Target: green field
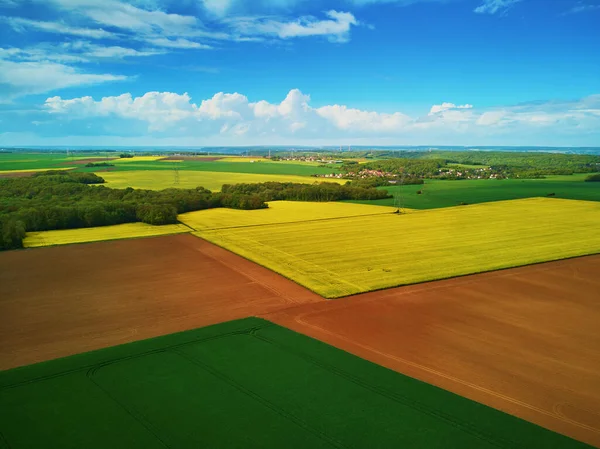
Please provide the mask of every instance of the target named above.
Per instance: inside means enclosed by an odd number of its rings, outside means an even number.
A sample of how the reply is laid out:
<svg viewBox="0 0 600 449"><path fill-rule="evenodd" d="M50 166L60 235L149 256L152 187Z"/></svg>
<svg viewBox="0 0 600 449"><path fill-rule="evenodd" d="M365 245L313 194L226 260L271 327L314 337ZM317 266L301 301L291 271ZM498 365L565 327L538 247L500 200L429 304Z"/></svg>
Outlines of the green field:
<svg viewBox="0 0 600 449"><path fill-rule="evenodd" d="M583 181L587 175L578 175L568 176L551 176L545 179L531 179L523 180L513 179L497 180L493 179L471 180L425 180L425 185L390 186L382 187L397 198L371 201L352 201L359 203L392 206L397 201L401 201L404 207L415 209L427 209L456 206L462 203L471 204L487 202L535 197L543 197L554 192L556 198L600 201L600 184ZM423 193L417 195L418 190Z"/></svg>
<svg viewBox="0 0 600 449"><path fill-rule="evenodd" d="M194 171L227 172L254 174L274 174L285 175L310 176L314 174L321 174L338 173L339 169L335 166L322 167L317 165L311 164L259 161L261 162L229 162L225 159L216 161L189 160L179 161L146 161L123 163L117 163L113 171L172 171L176 168L183 171ZM79 171L96 171L99 169L91 167L82 167Z"/></svg>
<svg viewBox="0 0 600 449"><path fill-rule="evenodd" d="M501 412L381 367L320 342L257 318L249 318L218 325L82 354L0 373L0 445L14 449L50 447L63 449L170 448L382 448L470 449L507 448L582 449L588 446Z"/></svg>
<svg viewBox="0 0 600 449"><path fill-rule="evenodd" d="M43 153L0 153L0 171L17 170L23 171L28 170L38 170L49 168L64 168L71 165L68 163L78 159L100 157L96 153L89 155L82 155L75 157L69 157L64 153L51 153L45 152Z"/></svg>

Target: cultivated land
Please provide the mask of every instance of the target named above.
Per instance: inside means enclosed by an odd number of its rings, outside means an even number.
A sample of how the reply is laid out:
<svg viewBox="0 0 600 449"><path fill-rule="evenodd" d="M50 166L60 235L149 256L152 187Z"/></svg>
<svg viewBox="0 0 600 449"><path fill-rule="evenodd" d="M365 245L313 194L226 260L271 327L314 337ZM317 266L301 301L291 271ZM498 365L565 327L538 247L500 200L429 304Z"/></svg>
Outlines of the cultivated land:
<svg viewBox="0 0 600 449"><path fill-rule="evenodd" d="M470 204L535 197L545 197L551 194L557 198L596 201L600 201L600 186L595 183L583 182L588 174L579 174L568 176L549 176L545 179L507 179L499 180L493 179L471 180L425 180L425 185L390 186L381 187L401 199L405 207L417 209L427 209L456 206L462 203ZM360 203L391 206L395 204L395 198L381 200L365 201L351 201ZM416 193L421 190L421 194Z"/></svg>
<svg viewBox="0 0 600 449"><path fill-rule="evenodd" d="M111 162L117 162L115 170L120 171L151 171L172 170L175 162L179 169L189 171L202 171L236 173L270 174L275 175L286 175L311 176L315 174L327 174L339 172L337 165L331 164L324 167L317 163L295 163L291 161L263 161L250 162L251 159L225 157L217 160L205 159L176 159L168 158L152 160L140 160L136 157L120 159ZM93 171L93 168L89 168L85 171Z"/></svg>
<svg viewBox="0 0 600 449"><path fill-rule="evenodd" d="M176 173L171 169L161 171L157 170L122 171L100 172L100 176L105 179L107 187L116 188L123 188L130 187L143 189L158 190L169 188L193 188L200 186L213 191L219 191L223 184L274 182L313 183L324 179L291 175L283 175L219 172L180 170ZM165 166L170 164L161 164Z"/></svg>
<svg viewBox="0 0 600 449"><path fill-rule="evenodd" d="M269 203L269 209L245 210L237 210L225 208L210 209L180 214L177 220L196 230L220 229L227 228L307 221L382 214L387 214L395 212L396 208L336 202L310 202L288 201L274 201Z"/></svg>
<svg viewBox="0 0 600 449"><path fill-rule="evenodd" d="M24 247L28 248L79 243L123 239L157 236L191 232L188 227L180 224L157 226L150 225L145 223L129 223L117 225L87 228L33 232L29 232L23 242Z"/></svg>
<svg viewBox="0 0 600 449"><path fill-rule="evenodd" d="M0 409L0 428L5 444L14 449L35 447L118 448L210 447L215 448L332 448L401 447L475 449L508 448L583 449L585 445L453 394L378 366L312 339L256 318L252 318L107 349L20 369L0 373L0 400L7 406Z"/></svg>
<svg viewBox="0 0 600 449"><path fill-rule="evenodd" d="M249 316L308 302L321 301L321 298L287 279L189 234L171 236L0 252L0 370L114 345Z"/></svg>
<svg viewBox="0 0 600 449"><path fill-rule="evenodd" d="M585 257L370 293L340 300L305 306L265 315L268 319L400 372L593 445L600 447L600 335L597 330L600 319L600 256ZM545 448L541 441L525 448Z"/></svg>
<svg viewBox="0 0 600 449"><path fill-rule="evenodd" d="M523 200L490 203L453 208L439 209L410 214L388 214L317 221L200 231L198 235L277 272L328 298L334 298L384 288L596 253L600 252L600 203L557 199L532 198Z"/></svg>

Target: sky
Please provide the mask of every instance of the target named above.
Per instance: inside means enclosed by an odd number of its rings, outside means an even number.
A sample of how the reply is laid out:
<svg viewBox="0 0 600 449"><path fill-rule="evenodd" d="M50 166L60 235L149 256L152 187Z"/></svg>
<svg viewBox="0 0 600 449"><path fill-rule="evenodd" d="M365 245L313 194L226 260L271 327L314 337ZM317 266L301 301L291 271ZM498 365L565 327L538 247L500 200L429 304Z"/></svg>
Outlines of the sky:
<svg viewBox="0 0 600 449"><path fill-rule="evenodd" d="M600 0L109 0L0 0L0 146L41 145L129 146L340 145L600 146Z"/></svg>

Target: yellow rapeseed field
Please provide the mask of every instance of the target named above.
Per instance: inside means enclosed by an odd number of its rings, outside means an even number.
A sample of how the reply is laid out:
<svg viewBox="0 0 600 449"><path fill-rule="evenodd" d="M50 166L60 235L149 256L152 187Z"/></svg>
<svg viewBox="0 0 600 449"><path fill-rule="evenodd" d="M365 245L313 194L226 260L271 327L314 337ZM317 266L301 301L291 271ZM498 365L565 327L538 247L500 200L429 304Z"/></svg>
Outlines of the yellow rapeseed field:
<svg viewBox="0 0 600 449"><path fill-rule="evenodd" d="M184 225L178 224L159 226L155 226L143 223L128 223L119 225L63 230L58 230L38 232L28 232L23 242L26 248L79 243L132 238L157 236L189 232L191 230Z"/></svg>
<svg viewBox="0 0 600 449"><path fill-rule="evenodd" d="M281 182L312 183L324 180L315 178L289 175L255 174L180 170L177 175L171 170L161 170L151 171L142 170L138 171L129 171L105 172L97 173L107 182L106 186L113 188L123 188L130 187L142 189L159 190L169 188L193 188L200 186L213 191L219 191L223 184L274 182ZM334 182L346 182L346 180L330 180Z"/></svg>
<svg viewBox="0 0 600 449"><path fill-rule="evenodd" d="M22 173L31 172L57 171L58 169L59 171L70 170L71 170L77 167L75 167L64 167L60 168L46 168L28 169L6 170L0 170L0 174Z"/></svg>
<svg viewBox="0 0 600 449"><path fill-rule="evenodd" d="M412 214L389 214L304 222L202 231L195 234L282 274L328 298L332 298L395 286L463 275L600 252L600 203L593 202L544 198L531 198L522 200L506 201L423 211Z"/></svg>
<svg viewBox="0 0 600 449"><path fill-rule="evenodd" d="M321 202L275 201L269 203L269 209L249 210L238 210L222 208L197 211L179 215L178 220L198 231L205 230L282 223L339 218L346 217L393 213L396 209L391 207L335 202Z"/></svg>

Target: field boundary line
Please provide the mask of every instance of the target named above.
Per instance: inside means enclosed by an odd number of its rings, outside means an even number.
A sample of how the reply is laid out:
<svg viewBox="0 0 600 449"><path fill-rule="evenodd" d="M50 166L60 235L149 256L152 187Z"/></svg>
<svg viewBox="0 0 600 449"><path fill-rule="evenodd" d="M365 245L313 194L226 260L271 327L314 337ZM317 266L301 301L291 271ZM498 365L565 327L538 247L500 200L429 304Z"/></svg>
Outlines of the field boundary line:
<svg viewBox="0 0 600 449"><path fill-rule="evenodd" d="M266 223L219 227L203 228L199 230L195 229L196 232L215 231L221 230L238 229L257 227L277 226L300 223L306 223L326 221L350 219L350 218L369 217L374 216L396 214L396 212L379 212L375 213L352 215L347 215L338 217L320 218L305 220L297 220L274 223ZM375 206L378 207L390 207L388 206Z"/></svg>
<svg viewBox="0 0 600 449"><path fill-rule="evenodd" d="M196 249L196 251L200 252L207 257L228 268L231 269L263 287L272 292L278 297L283 299L287 304L296 305L304 304L302 303L296 302L293 298L281 292L275 288L261 281L253 276L233 265L226 264L223 260L213 255L206 252L202 249ZM239 257L244 257L239 255L217 245L216 246L233 254ZM255 264L258 266L267 269L269 269L259 264ZM206 241L209 243L214 245L212 242ZM200 238L195 236L193 237Z"/></svg>
<svg viewBox="0 0 600 449"><path fill-rule="evenodd" d="M539 413L596 433L600 433L600 429L592 427L566 417L561 416L555 413L535 406L511 397L461 379L426 366L376 349L316 325L310 324L298 317L294 320L300 324L319 331L329 335L373 353L421 370L434 375L471 388L475 390L534 411Z"/></svg>
<svg viewBox="0 0 600 449"><path fill-rule="evenodd" d="M94 362L56 373L41 376L26 380L4 385L0 385L0 391L5 389L14 388L75 373L116 363L137 358L171 349L201 342L208 341L235 335L247 334L253 330L271 326L275 324L266 321L263 325L253 326L237 330L184 342L167 345L137 353L99 362ZM115 347L115 346L96 350L89 352L104 351ZM60 358L39 363L51 363L65 358ZM146 340L141 340L134 342L126 343L124 345L137 344ZM15 369L21 369L33 365L25 365L27 366L12 368ZM153 337L158 338L167 337L172 334L168 334L163 336ZM85 353L65 357L76 357ZM183 331L184 334L191 331ZM3 372L0 371L0 377Z"/></svg>
<svg viewBox="0 0 600 449"><path fill-rule="evenodd" d="M338 279L340 275L320 265L305 260L297 256L288 253L282 250L243 236L239 237L235 237L239 240L249 242L256 247L263 247L272 250L272 252L282 254L290 260L303 263L307 265L315 268L319 271L328 273L338 281L339 285L346 285L364 292L364 288L358 285L342 279ZM321 296L325 296L291 277L289 277L276 268L271 268L256 260L254 260L241 253L246 251L242 248L242 252L237 252L227 248L223 247L225 249L246 258L252 262L257 264L277 273L310 290ZM220 231L207 231L217 233L217 237L234 244L232 246L239 250L243 246L234 240L218 235ZM316 276L303 269L296 270L309 277L315 277ZM319 281L326 286L332 284L326 280L320 277ZM341 296L351 296L352 292ZM209 239L205 239L212 243Z"/></svg>
<svg viewBox="0 0 600 449"><path fill-rule="evenodd" d="M419 412L444 421L456 428L479 439L487 442L502 449L515 448L528 449L515 442L498 438L480 431L469 423L457 420L441 411L430 408L420 402L410 399L403 395L369 383L357 376L351 374L341 368L336 367L329 364L302 352L266 337L259 335L255 331L250 334L253 337L278 347L330 372L372 392L391 400L402 404L410 408Z"/></svg>
<svg viewBox="0 0 600 449"><path fill-rule="evenodd" d="M145 419L142 414L134 407L130 405L128 407L107 389L98 383L94 378L97 371L103 367L110 365L108 364L103 364L90 368L86 373L86 378L93 384L108 398L141 425L161 443L166 448L170 449L173 447L162 439L159 435L158 429L155 429L153 424ZM156 353L166 352L168 351L156 351Z"/></svg>

